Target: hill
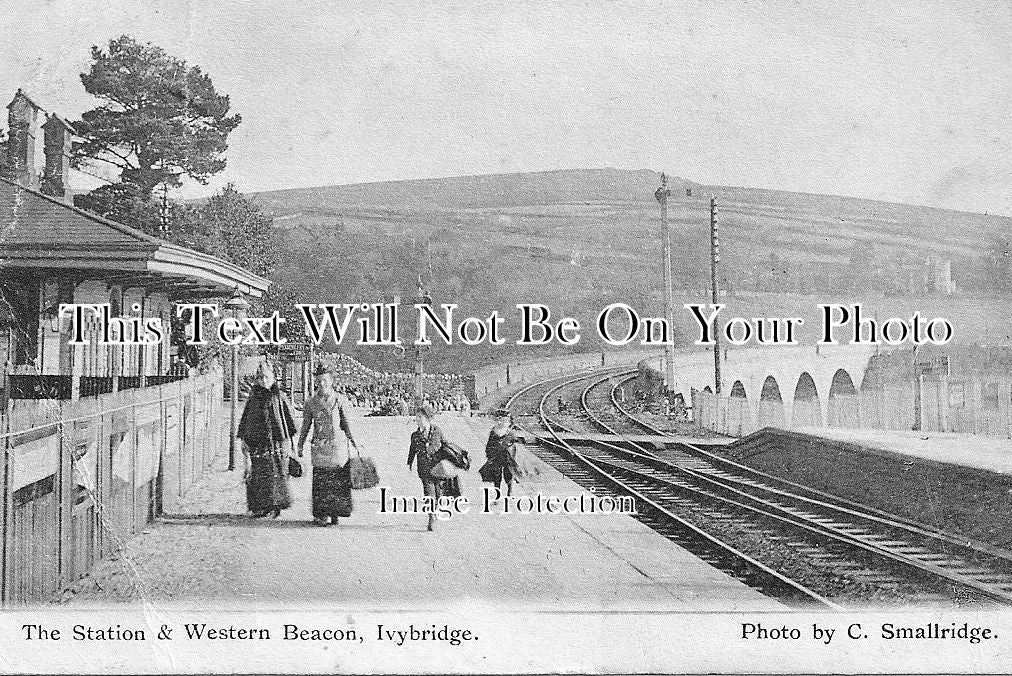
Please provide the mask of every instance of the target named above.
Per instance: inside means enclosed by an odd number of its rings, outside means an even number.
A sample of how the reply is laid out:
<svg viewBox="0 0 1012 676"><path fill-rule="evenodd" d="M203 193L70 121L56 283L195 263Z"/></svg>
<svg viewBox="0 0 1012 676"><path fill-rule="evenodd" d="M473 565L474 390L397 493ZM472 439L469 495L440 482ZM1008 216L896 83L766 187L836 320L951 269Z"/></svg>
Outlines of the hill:
<svg viewBox="0 0 1012 676"><path fill-rule="evenodd" d="M458 302L461 314L485 314L500 308L509 328L515 326L516 302L543 302L558 313L578 317L586 328L580 349L600 349L592 325L600 309L612 301L626 301L645 314L662 315L658 210L653 194L658 185L658 172L601 169L458 177L261 192L258 197L284 233L293 261L279 276L302 290L308 302L376 302L399 294L408 303L420 274L427 281L435 303ZM969 289L978 284L980 256L994 234L1009 230L1012 219L852 198L733 187L709 187L672 177L669 203L675 292L687 301L706 301L709 281L708 200L714 194L719 202L723 288L730 289L731 309L776 314L777 296L790 293L794 299L782 311L809 304L796 298L818 293L818 302L923 292L932 272L928 261L951 261L957 285ZM532 356L536 348L513 346L514 334L508 344L497 348L434 348L431 362L444 369L476 364L519 351ZM386 368L409 368L410 362L376 349L350 350L363 361Z"/></svg>

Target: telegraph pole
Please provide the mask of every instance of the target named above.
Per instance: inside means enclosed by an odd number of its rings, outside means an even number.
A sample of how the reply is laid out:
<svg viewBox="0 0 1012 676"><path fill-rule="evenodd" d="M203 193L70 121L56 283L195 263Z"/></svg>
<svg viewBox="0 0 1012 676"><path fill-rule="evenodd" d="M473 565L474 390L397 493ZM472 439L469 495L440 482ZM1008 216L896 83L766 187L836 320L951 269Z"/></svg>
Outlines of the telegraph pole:
<svg viewBox="0 0 1012 676"><path fill-rule="evenodd" d="M655 197L660 204L661 214L660 224L661 228L663 287L666 323L668 334L665 346L665 365L664 369L666 389L673 391L675 387L674 360L674 315L672 294L671 253L670 235L667 216L667 200L671 193L667 185L666 175L661 173L661 186L655 191Z"/></svg>
<svg viewBox="0 0 1012 676"><path fill-rule="evenodd" d="M718 276L717 271L719 260L718 215L716 198L711 196L710 203L711 263L712 304L716 305L719 299ZM721 366L719 332L715 331L713 336L714 344L713 350L714 358L714 370L715 394L721 394Z"/></svg>

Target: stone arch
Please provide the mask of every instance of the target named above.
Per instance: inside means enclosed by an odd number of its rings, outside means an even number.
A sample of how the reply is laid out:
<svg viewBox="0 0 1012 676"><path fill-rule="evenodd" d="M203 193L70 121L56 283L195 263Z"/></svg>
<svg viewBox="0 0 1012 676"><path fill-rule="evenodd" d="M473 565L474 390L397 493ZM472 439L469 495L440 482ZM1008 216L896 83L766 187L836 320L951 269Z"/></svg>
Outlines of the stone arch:
<svg viewBox="0 0 1012 676"><path fill-rule="evenodd" d="M736 380L731 389L730 394L726 401L726 411L727 433L734 436L744 436L752 431L752 419L751 410L744 386L740 380Z"/></svg>
<svg viewBox="0 0 1012 676"><path fill-rule="evenodd" d="M831 385L830 396L843 396L856 394L857 390L855 386L852 378L848 372L844 369L840 368L834 374Z"/></svg>
<svg viewBox="0 0 1012 676"><path fill-rule="evenodd" d="M720 416L719 397L714 397L710 386L706 386L701 390L691 389L691 415L694 422L704 428L716 431L721 431L720 424Z"/></svg>
<svg viewBox="0 0 1012 676"><path fill-rule="evenodd" d="M834 373L828 397L827 423L831 427L856 428L861 426L860 405L860 396L851 376L846 370L841 368Z"/></svg>
<svg viewBox="0 0 1012 676"><path fill-rule="evenodd" d="M758 409L758 427L785 427L785 412L783 400L778 383L774 376L768 375L763 384Z"/></svg>
<svg viewBox="0 0 1012 676"><path fill-rule="evenodd" d="M807 371L801 373L795 388L793 403L792 427L821 427L823 423L822 414L817 387L811 375Z"/></svg>

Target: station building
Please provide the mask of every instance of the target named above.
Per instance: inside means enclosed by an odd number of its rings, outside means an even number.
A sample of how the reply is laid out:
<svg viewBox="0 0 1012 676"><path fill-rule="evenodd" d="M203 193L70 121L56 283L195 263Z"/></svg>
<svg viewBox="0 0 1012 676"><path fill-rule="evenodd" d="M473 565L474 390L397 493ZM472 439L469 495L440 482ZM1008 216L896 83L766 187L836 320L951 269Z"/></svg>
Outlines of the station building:
<svg viewBox="0 0 1012 676"><path fill-rule="evenodd" d="M55 114L47 114L20 89L8 106L9 136L4 177L0 177L0 361L4 365L0 404L2 447L2 537L0 595L5 606L44 601L85 572L101 557L115 553L127 538L160 512L170 512L175 502L227 444L227 421L222 418L222 373L198 374L174 359L169 338L152 345L101 345L97 318L91 318L84 332L89 344L70 345L71 317L58 315L60 303L109 303L112 317L160 318L167 330L174 303L231 296L236 290L250 299L261 298L271 282L225 261L163 240L75 207L68 182L71 126ZM40 177L35 151L42 140L44 167Z"/></svg>

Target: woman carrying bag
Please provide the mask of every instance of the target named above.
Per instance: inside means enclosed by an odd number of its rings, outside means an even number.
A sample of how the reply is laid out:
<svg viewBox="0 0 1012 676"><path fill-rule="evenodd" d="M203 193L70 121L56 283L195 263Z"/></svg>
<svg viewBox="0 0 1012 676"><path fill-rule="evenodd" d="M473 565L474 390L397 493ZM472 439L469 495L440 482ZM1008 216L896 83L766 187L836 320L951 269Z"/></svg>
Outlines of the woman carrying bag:
<svg viewBox="0 0 1012 676"><path fill-rule="evenodd" d="M312 428L313 434L311 445L312 483L312 515L316 524L322 526L338 523L338 518L350 516L353 509L349 460L349 443L357 449L345 411L343 398L334 389L334 374L321 364L315 373L317 380L317 391L305 404L303 410L303 423L298 444L298 456L303 457L304 443Z"/></svg>

